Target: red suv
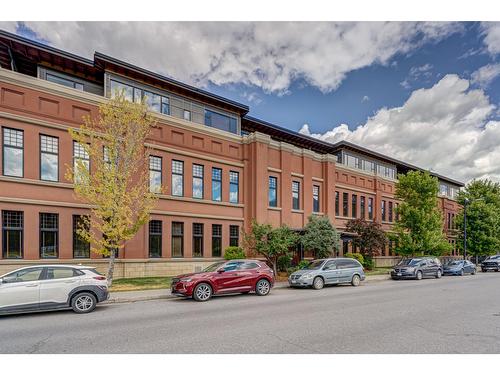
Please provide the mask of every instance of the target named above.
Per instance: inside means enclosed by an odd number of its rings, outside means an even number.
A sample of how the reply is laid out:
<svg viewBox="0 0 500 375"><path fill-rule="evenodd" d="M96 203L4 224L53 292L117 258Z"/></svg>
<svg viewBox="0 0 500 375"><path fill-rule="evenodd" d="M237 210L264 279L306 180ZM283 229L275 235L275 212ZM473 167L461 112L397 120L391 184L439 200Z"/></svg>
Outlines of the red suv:
<svg viewBox="0 0 500 375"><path fill-rule="evenodd" d="M172 279L172 294L191 297L200 302L207 301L213 295L232 293L248 293L254 290L257 295L262 296L269 294L270 290L274 284L274 275L272 270L263 262L255 260L233 260L229 261L214 263L201 272L181 275Z"/></svg>

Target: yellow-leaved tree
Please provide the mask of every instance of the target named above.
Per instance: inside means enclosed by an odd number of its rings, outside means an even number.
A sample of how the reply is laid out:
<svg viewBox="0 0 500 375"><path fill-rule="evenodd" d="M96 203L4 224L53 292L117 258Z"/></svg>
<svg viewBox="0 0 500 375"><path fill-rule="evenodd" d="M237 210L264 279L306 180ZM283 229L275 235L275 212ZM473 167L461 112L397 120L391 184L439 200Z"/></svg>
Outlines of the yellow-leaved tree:
<svg viewBox="0 0 500 375"><path fill-rule="evenodd" d="M73 166L68 166L66 177L74 182L74 191L77 199L90 205L90 215L84 217L77 231L82 238L90 243L93 252L109 257L107 277L109 287L112 283L116 252L123 248L126 241L131 240L141 227L148 222L150 212L156 203L157 195L149 190L149 150L144 144L155 122L144 102L136 103L126 100L123 93L117 92L114 98L99 106L99 115L95 118L86 117L82 126L77 129L69 129L70 134L74 141L75 153Z"/></svg>

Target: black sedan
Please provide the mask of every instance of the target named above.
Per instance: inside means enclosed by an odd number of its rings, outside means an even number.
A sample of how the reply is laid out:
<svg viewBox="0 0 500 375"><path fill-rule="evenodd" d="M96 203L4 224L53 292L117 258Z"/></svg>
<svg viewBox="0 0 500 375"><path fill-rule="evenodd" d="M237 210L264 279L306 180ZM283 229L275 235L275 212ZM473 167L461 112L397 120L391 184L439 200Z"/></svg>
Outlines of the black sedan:
<svg viewBox="0 0 500 375"><path fill-rule="evenodd" d="M455 275L462 276L468 274L474 275L476 272L476 266L471 262L467 260L456 260L451 262L444 265L443 270L443 275Z"/></svg>

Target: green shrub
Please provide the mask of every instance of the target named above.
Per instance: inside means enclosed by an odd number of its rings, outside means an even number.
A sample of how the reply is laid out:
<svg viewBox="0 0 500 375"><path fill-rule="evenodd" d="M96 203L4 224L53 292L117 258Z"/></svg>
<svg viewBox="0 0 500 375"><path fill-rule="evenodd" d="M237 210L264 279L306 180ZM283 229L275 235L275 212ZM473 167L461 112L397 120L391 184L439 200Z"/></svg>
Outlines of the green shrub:
<svg viewBox="0 0 500 375"><path fill-rule="evenodd" d="M287 269L291 267L291 263L292 259L290 256L287 255L283 255L279 257L277 261L277 267L279 272L287 272Z"/></svg>
<svg viewBox="0 0 500 375"><path fill-rule="evenodd" d="M369 257L365 257L364 260L363 265L367 270L371 270L375 268L375 263L373 259L374 258Z"/></svg>
<svg viewBox="0 0 500 375"><path fill-rule="evenodd" d="M310 262L311 261L305 260L301 260L298 265L298 269L302 269L306 267Z"/></svg>
<svg viewBox="0 0 500 375"><path fill-rule="evenodd" d="M231 247L226 248L224 254L224 258L227 260L240 259L244 259L245 257L245 253L243 249L239 247L233 246L229 246Z"/></svg>
<svg viewBox="0 0 500 375"><path fill-rule="evenodd" d="M362 254L358 253L349 253L345 255L345 257L355 259L359 262L364 266L364 258Z"/></svg>

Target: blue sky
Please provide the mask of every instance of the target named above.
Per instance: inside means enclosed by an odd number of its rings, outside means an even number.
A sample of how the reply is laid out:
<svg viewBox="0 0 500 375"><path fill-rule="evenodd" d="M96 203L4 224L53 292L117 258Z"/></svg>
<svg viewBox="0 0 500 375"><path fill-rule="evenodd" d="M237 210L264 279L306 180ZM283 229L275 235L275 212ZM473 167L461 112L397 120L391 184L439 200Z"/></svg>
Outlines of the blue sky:
<svg viewBox="0 0 500 375"><path fill-rule="evenodd" d="M250 115L329 142L334 142L344 139L465 182L475 178L500 179L500 23L474 22L298 22L45 22L0 22L0 27L89 58L98 51L249 105Z"/></svg>
<svg viewBox="0 0 500 375"><path fill-rule="evenodd" d="M396 55L387 65L376 64L350 72L337 90L325 93L299 79L290 86L290 94L280 95L265 92L257 87L249 87L241 84L218 86L213 84L209 86L210 91L250 105L250 115L297 131L307 122L313 132L325 132L334 125L345 123L351 128L363 124L381 107L399 107L406 101L414 89L430 87L446 74L454 73L467 78L480 67L497 60L482 49L483 39L480 28L480 23L466 23L464 32L454 34L437 43L430 42L417 50ZM500 74L485 90L493 103L500 103ZM411 68L422 67L430 64L426 74L410 75ZM245 92L252 92L261 102L249 101L241 94ZM409 86L403 87L402 82L408 79ZM474 55L466 56L475 51Z"/></svg>

